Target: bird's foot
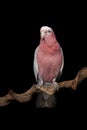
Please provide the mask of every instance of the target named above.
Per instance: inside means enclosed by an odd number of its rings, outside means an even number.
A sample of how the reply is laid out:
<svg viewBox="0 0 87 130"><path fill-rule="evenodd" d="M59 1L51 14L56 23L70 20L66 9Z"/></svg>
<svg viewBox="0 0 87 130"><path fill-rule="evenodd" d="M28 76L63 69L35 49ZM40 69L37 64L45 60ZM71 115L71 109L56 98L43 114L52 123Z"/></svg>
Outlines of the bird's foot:
<svg viewBox="0 0 87 130"><path fill-rule="evenodd" d="M59 86L57 82L53 82L53 86L55 87L57 91L59 90Z"/></svg>
<svg viewBox="0 0 87 130"><path fill-rule="evenodd" d="M36 85L37 89L40 89L42 87L43 83L44 82L40 82Z"/></svg>
<svg viewBox="0 0 87 130"><path fill-rule="evenodd" d="M37 89L40 89L41 88L43 84L43 80L41 79L36 86Z"/></svg>
<svg viewBox="0 0 87 130"><path fill-rule="evenodd" d="M36 87L38 89L40 89L42 85L37 84Z"/></svg>

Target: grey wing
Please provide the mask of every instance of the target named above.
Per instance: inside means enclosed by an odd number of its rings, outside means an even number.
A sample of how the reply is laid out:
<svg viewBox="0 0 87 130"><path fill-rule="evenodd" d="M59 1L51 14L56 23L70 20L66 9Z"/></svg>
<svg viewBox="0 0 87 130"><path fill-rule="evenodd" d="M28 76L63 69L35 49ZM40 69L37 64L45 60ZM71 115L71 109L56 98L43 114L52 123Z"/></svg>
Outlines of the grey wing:
<svg viewBox="0 0 87 130"><path fill-rule="evenodd" d="M59 74L57 75L55 79L53 79L53 81L57 80L57 82L60 78L60 77L62 74L63 69L64 65L64 57L62 48L61 47L62 57L62 65L61 65Z"/></svg>
<svg viewBox="0 0 87 130"><path fill-rule="evenodd" d="M42 85L43 84L43 80L41 76L40 77L38 67L37 56L37 52L39 47L37 47L35 51L34 58L34 67L33 65L34 69L34 73L36 80L39 85Z"/></svg>
<svg viewBox="0 0 87 130"><path fill-rule="evenodd" d="M34 66L33 64L34 73L37 83L38 81L38 65L36 55L37 57L38 46L35 51L34 58Z"/></svg>
<svg viewBox="0 0 87 130"><path fill-rule="evenodd" d="M62 57L62 64L60 69L60 73L61 75L64 67L64 56L62 48L61 47Z"/></svg>

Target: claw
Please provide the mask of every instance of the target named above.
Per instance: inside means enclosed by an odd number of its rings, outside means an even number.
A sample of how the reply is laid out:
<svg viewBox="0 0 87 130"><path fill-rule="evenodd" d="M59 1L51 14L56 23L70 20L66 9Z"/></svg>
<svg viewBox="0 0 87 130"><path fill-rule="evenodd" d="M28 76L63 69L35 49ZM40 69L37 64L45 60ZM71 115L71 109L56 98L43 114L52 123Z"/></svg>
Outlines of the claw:
<svg viewBox="0 0 87 130"><path fill-rule="evenodd" d="M53 86L55 87L57 91L59 90L59 86L57 82L53 82Z"/></svg>
<svg viewBox="0 0 87 130"><path fill-rule="evenodd" d="M42 86L42 84L37 84L36 87L38 89L40 89Z"/></svg>

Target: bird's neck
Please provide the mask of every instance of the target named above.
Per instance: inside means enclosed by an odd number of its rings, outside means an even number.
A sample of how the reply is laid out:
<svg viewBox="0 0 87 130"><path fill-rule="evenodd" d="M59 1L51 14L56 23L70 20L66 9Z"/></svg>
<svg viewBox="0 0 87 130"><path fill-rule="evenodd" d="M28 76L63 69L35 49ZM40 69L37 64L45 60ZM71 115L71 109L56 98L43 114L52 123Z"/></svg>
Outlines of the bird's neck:
<svg viewBox="0 0 87 130"><path fill-rule="evenodd" d="M52 52L52 54L58 52L58 51L60 47L58 46L60 46L56 40L55 42L49 45L41 42L40 44L40 48L42 52L51 54Z"/></svg>

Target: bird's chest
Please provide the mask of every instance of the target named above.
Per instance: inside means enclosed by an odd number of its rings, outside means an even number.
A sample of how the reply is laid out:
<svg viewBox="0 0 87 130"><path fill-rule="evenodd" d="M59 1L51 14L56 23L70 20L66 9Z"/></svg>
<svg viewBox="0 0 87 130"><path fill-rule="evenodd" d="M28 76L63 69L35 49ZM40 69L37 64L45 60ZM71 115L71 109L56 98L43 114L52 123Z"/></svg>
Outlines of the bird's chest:
<svg viewBox="0 0 87 130"><path fill-rule="evenodd" d="M48 67L46 66L50 67L55 61L56 63L56 59L59 57L55 54L51 55L53 54L41 53L43 52L39 53L38 57L38 61L39 65L46 67L44 66Z"/></svg>
<svg viewBox="0 0 87 130"><path fill-rule="evenodd" d="M42 53L43 52L39 53L38 58L37 56L38 62L38 67L41 74L45 73L46 74L50 74L56 71L57 71L58 67L59 66L61 61L60 60L60 55L57 53L52 54Z"/></svg>

